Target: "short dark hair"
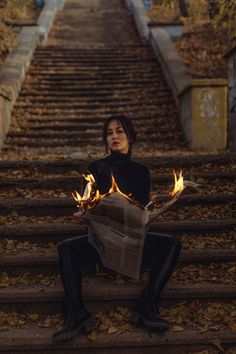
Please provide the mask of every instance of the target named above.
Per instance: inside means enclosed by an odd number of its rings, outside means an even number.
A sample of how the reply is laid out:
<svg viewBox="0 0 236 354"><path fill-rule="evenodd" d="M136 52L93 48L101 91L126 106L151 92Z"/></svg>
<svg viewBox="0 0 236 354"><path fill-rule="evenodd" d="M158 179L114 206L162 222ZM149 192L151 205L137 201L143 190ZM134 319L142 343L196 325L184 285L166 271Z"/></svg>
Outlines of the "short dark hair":
<svg viewBox="0 0 236 354"><path fill-rule="evenodd" d="M106 153L108 150L107 138L108 134L108 127L111 121L118 121L121 125L125 132L128 138L129 144L129 150L130 154L132 151L132 147L136 140L136 134L135 129L132 123L131 119L124 115L115 115L108 117L105 121L103 127L103 141L105 145Z"/></svg>

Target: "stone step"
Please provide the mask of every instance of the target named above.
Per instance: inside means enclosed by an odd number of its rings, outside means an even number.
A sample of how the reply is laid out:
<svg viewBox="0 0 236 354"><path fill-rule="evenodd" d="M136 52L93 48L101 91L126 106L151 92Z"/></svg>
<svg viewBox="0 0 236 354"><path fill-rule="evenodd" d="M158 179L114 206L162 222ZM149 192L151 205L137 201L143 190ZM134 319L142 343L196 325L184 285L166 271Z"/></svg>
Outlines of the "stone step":
<svg viewBox="0 0 236 354"><path fill-rule="evenodd" d="M27 216L36 215L40 216L45 215L64 216L72 214L76 207L76 203L72 196L67 198L41 198L29 199L31 198L23 199L0 199L0 214L5 215L13 211ZM204 205L210 208L214 205L219 205L231 203L232 208L236 208L236 194L231 194L227 195L223 194L206 195L198 194L196 195L182 195L176 203L172 206L171 210L177 210L183 207L189 207L199 205ZM167 202L170 198L166 195L160 194L158 200L159 203Z"/></svg>
<svg viewBox="0 0 236 354"><path fill-rule="evenodd" d="M23 139L28 139L30 138L33 143L33 139L53 139L64 140L71 139L71 143L75 144L77 142L85 143L87 140L88 144L92 141L95 143L102 142L102 138L100 137L101 133L101 128L96 129L96 127L92 128L92 126L87 132L85 129L81 130L79 126L76 130L72 131L68 130L61 131L61 130L57 131L57 129L48 129L44 130L40 129L39 130L35 129L31 130L30 129L18 131L12 131L8 133L8 138L15 139L17 144L17 138L23 138L22 140L26 142L26 146L28 141ZM143 125L142 129L142 135L139 139L139 142L142 142L146 140L148 134L148 138L153 140L157 137L163 141L167 140L165 139L161 135L163 132L150 132L150 129L145 131L145 125ZM167 126L164 132L168 134Z"/></svg>
<svg viewBox="0 0 236 354"><path fill-rule="evenodd" d="M60 103L72 103L70 104L79 103L89 103L93 104L94 102L98 103L108 103L113 102L118 100L124 102L128 103L140 99L134 95L129 97L125 96L125 92L121 94L113 93L108 94L108 93L100 95L100 93L96 95L94 94L92 98L91 93L86 95L84 94L76 96L76 94L72 95L68 94L65 91L64 94L61 98L60 95L54 95L54 93L51 93L51 96L49 95L42 96L41 94L37 95L27 96L27 105L30 103L37 105L43 104L48 105L52 103L56 106L58 101L58 96L60 99ZM161 101L161 103L169 101L170 97L172 98L169 93L159 93L158 97ZM25 103L24 95L23 97L19 97L18 102L18 106L24 105ZM152 96L146 93L143 99L144 102L151 100ZM157 100L152 99L152 102Z"/></svg>
<svg viewBox="0 0 236 354"><path fill-rule="evenodd" d="M106 97L124 97L129 94L134 95L140 93L140 88L131 88L119 87L114 90L109 89L105 88L106 89L96 88L87 88L81 89L81 87L76 88L70 88L62 90L44 91L36 90L22 90L20 93L19 100L27 98L27 100L42 99L52 100L59 97L60 98L82 98L92 99L91 96L96 98L99 97L101 98ZM142 92L145 92L145 95L153 94L157 94L163 97L170 96L170 92L167 88L165 89L160 88L155 88L144 87Z"/></svg>
<svg viewBox="0 0 236 354"><path fill-rule="evenodd" d="M58 82L50 82L42 84L41 80L37 85L36 81L25 81L22 87L21 93L31 94L31 92L42 92L46 91L51 93L58 92L91 92L92 96L94 91L101 91L108 90L110 93L120 91L124 92L127 90L132 90L136 92L137 90L141 91L145 93L147 89L155 88L155 92L157 93L161 90L168 90L167 86L162 82L157 82L149 81L145 80L145 82L140 81L119 83L117 82L110 82L112 81L103 82L101 87L99 84L99 89L95 86L91 85L87 82L83 82L83 86L73 81L61 84Z"/></svg>
<svg viewBox="0 0 236 354"><path fill-rule="evenodd" d="M93 147L100 147L104 146L102 139L102 137L92 134L87 134L83 137L79 137L79 133L74 135L69 132L63 136L62 132L56 133L48 133L48 134L41 132L37 135L33 130L31 136L23 133L15 134L17 136L10 136L6 139L4 148L6 148L10 145L14 145L15 150L18 146L25 147L62 147L72 147L76 148L92 146ZM164 148L164 145L169 143L169 146L172 147L176 146L181 139L183 135L179 132L174 134L170 132L165 135L157 134L147 134L150 140L155 146L157 148ZM140 145L146 141L144 134L140 139ZM170 136L172 136L172 141L170 144ZM184 148L184 144L182 141L183 146Z"/></svg>
<svg viewBox="0 0 236 354"><path fill-rule="evenodd" d="M66 87L66 86L73 87L73 85L80 86L84 86L88 85L92 86L96 86L100 85L101 89L108 85L124 86L128 85L134 87L138 85L142 86L143 85L151 85L158 84L161 78L151 76L148 78L146 77L142 79L138 77L128 78L118 78L109 76L111 77L85 77L75 78L71 77L66 79L65 76L63 79L59 77L57 79L48 77L41 78L40 83L37 78L28 77L30 80L30 86L37 86L41 87L41 85L49 84L58 88L59 86ZM29 81L26 81L25 84L29 84Z"/></svg>
<svg viewBox="0 0 236 354"><path fill-rule="evenodd" d="M77 96L80 97L87 96L89 97L95 95L95 98L97 95L104 96L108 95L111 96L117 94L130 94L132 95L136 93L140 93L140 87L131 84L126 86L119 85L113 84L115 85L104 85L101 87L91 87L90 85L86 85L81 88L81 86L72 83L71 86L64 87L60 86L57 88L55 87L53 91L49 89L45 91L40 89L36 87L33 90L28 82L28 84L25 82L20 93L20 98L25 97L29 97L37 95L42 97L61 96L65 94L71 95L71 97ZM152 93L157 94L157 93L169 95L170 93L169 89L164 85L155 85L157 86L149 85L143 85L142 90L146 94Z"/></svg>
<svg viewBox="0 0 236 354"><path fill-rule="evenodd" d="M104 56L98 57L90 56L92 57L82 56L79 54L78 56L60 57L55 56L54 58L46 57L42 59L34 57L32 60L30 68L32 70L39 70L40 68L44 69L45 68L49 70L54 70L57 68L65 68L69 67L70 69L75 68L86 69L93 69L104 68L113 70L120 70L128 68L129 69L142 67L149 68L153 64L157 70L159 68L158 63L156 58L150 55L141 57L141 55L137 58L131 56L126 58L108 57Z"/></svg>
<svg viewBox="0 0 236 354"><path fill-rule="evenodd" d="M72 122L83 123L87 122L90 126L95 123L104 123L104 119L112 114L116 114L116 112L108 113L102 113L90 111L86 110L82 114L75 112L64 112L62 113L57 111L43 112L38 111L31 114L27 117L27 122L34 122L45 123L46 120L48 123L59 122L68 122L66 123ZM158 122L152 114L142 115L138 115L132 118L135 124L142 124L143 121L146 121L146 123L151 123L155 126L160 124L167 125L172 117L177 115L176 109L174 108L167 112L163 112L159 109L158 118ZM14 111L14 116L18 118L23 110Z"/></svg>
<svg viewBox="0 0 236 354"><path fill-rule="evenodd" d="M95 146L99 146L103 145L102 138L87 137L85 138L76 138L68 136L68 138L62 136L58 137L52 134L47 137L41 137L39 136L34 138L26 137L8 137L5 143L5 147L9 146L14 145L15 149L17 147L65 147L63 146L72 147L85 147L89 145ZM163 147L164 143L168 143L169 137L167 136L157 142L155 146ZM172 141L172 145L176 144L176 140L180 139L181 133L175 135L175 140ZM156 137L151 137L151 142L156 142ZM144 142L145 140L144 138L139 142Z"/></svg>
<svg viewBox="0 0 236 354"><path fill-rule="evenodd" d="M43 111L52 109L55 110L65 111L66 109L75 110L75 111L83 109L92 109L90 110L99 109L103 109L107 106L107 109L114 109L124 107L128 107L128 109L136 108L136 101L140 99L131 99L121 100L112 98L108 99L109 98L103 98L95 100L79 100L77 101L73 99L69 99L65 98L65 99L59 102L55 99L56 100L47 100L43 105L43 100L36 100L35 104L29 101L26 102L20 101L16 104L15 108L23 109L24 108L28 110L33 112L38 109L38 110L43 109ZM158 101L150 98L146 98L142 103L149 103L151 108L157 108L172 102L172 97L164 96ZM156 129L156 133L158 134L158 129ZM158 118L156 121L158 122ZM173 132L169 132L173 134Z"/></svg>
<svg viewBox="0 0 236 354"><path fill-rule="evenodd" d="M36 250L30 254L28 251L21 252L20 254L3 256L0 261L0 267L6 269L10 267L22 267L22 269L26 268L35 267L57 266L57 253L51 253L45 254ZM183 250L180 255L179 262L184 264L193 263L201 264L215 262L213 263L220 262L218 263L235 261L236 257L236 249L209 249L201 250L197 249L195 250ZM84 234L87 232L82 233L81 229L77 231L76 235L59 235L55 239L53 234L51 240L63 241L63 239L67 239L69 237L77 236L80 234ZM11 236L15 239L20 239L22 242L22 234L23 230L18 227L19 232ZM32 234L30 239L34 242L37 241L37 235ZM38 229L42 234L44 227L44 225L40 225ZM7 237L9 236L4 234L3 236Z"/></svg>
<svg viewBox="0 0 236 354"><path fill-rule="evenodd" d="M140 354L152 354L158 351L158 354L187 354L201 350L212 350L212 343L216 343L220 340L221 346L231 347L236 345L236 332L225 330L207 330L201 331L198 329L186 329L181 331L174 328L165 333L158 333L146 331L137 328L132 332L125 331L122 333L113 335L102 332L97 334L95 341L89 340L86 336L80 335L72 341L65 343L55 344L52 340L52 335L56 330L56 328L41 328L31 322L30 325L30 332L28 328L14 329L0 333L0 349L12 354L21 354L23 350L27 354L41 353L46 354L51 354L55 352L59 354L69 353L74 354L80 352L86 354L90 353L103 354L127 354L131 353Z"/></svg>
<svg viewBox="0 0 236 354"><path fill-rule="evenodd" d="M98 70L93 70L86 69L85 71L80 69L81 68L77 68L73 70L64 70L50 71L50 72L43 70L35 71L37 70L29 70L27 73L27 77L33 80L35 76L39 79L46 80L68 80L75 81L83 79L88 80L94 79L95 80L123 80L128 79L126 80L131 80L135 77L141 78L143 77L146 81L149 77L151 79L155 78L156 79L164 79L163 74L157 71L156 68L152 68L148 69L144 68L140 69L141 68L134 68L130 71L129 69L120 71L116 70L111 70L99 68Z"/></svg>
<svg viewBox="0 0 236 354"><path fill-rule="evenodd" d="M42 47L38 47L34 54L34 57L40 56L51 55L53 58L57 55L62 56L66 56L70 57L74 56L78 58L79 54L85 55L90 54L93 58L97 55L103 56L108 55L112 55L117 58L116 56L121 57L122 53L124 56L126 53L136 55L143 52L148 53L153 53L152 49L147 47L147 46L142 44L122 45L115 48L88 48L90 49L84 48L69 48L65 46L57 45L51 45L47 44L47 45Z"/></svg>
<svg viewBox="0 0 236 354"><path fill-rule="evenodd" d="M53 132L61 131L65 132L65 134L74 130L77 130L77 135L79 130L81 134L85 134L92 133L100 134L103 126L103 124L98 122L94 119L94 122L88 123L81 123L80 120L74 121L74 124L72 124L65 119L63 120L52 121L48 120L46 124L44 120L34 122L36 121L32 120L32 119L27 121L27 129L30 130L38 131L38 135L42 130L49 131L55 131ZM146 125L144 121L137 121L135 125L140 127L139 128L145 130L142 134L147 132L150 134L153 130L158 124L156 121L154 123L150 118L151 127ZM169 126L162 125L162 127L158 129L158 133L165 133L169 132ZM36 124L28 124L32 122Z"/></svg>
<svg viewBox="0 0 236 354"><path fill-rule="evenodd" d="M236 153L227 153L211 154L207 155L203 154L193 154L189 154L176 156L171 155L154 157L148 157L144 158L140 157L135 157L134 160L138 162L146 164L150 169L157 168L188 168L195 167L201 169L210 169L215 168L219 173L219 166L222 165L222 170L224 175L228 173L223 171L229 166L233 174L236 170ZM57 170L58 172L70 169L76 170L79 172L83 172L86 168L94 159L89 158L87 159L67 159L65 160L44 160L46 161L36 160L30 161L14 160L0 161L0 169L14 169L37 168L44 172Z"/></svg>
<svg viewBox="0 0 236 354"><path fill-rule="evenodd" d="M163 73L162 73L157 65L147 65L149 66L141 65L128 65L121 67L116 67L110 66L112 67L105 67L98 65L94 65L90 67L82 66L78 63L77 65L73 64L74 65L66 65L63 67L59 66L49 67L30 67L27 73L30 77L36 75L40 77L48 76L52 76L52 78L59 76L60 77L76 75L74 76L79 77L82 75L91 76L100 76L100 75L116 77L123 76L141 75L148 76L151 74L156 77L157 76L163 77Z"/></svg>
<svg viewBox="0 0 236 354"><path fill-rule="evenodd" d="M17 311L23 311L28 313L53 314L60 312L62 306L63 290L59 281L56 285L52 284L46 286L34 284L22 285L17 287L9 286L11 287L1 289L0 298L1 311L11 311L13 307ZM146 285L146 281L136 284L129 282L116 284L114 281L100 277L85 276L83 282L83 293L84 299L89 310L93 312L101 310L108 310L117 306L132 308L133 304L139 297ZM166 308L183 301L188 301L197 299L202 302L213 301L229 302L235 299L236 293L236 286L233 284L218 284L206 282L191 284L168 284L163 291L161 299L161 306Z"/></svg>
<svg viewBox="0 0 236 354"><path fill-rule="evenodd" d="M55 222L34 223L17 223L0 226L0 234L2 239L7 238L16 239L22 242L25 241L41 242L60 241L67 238L87 233L87 228L83 225L79 225L73 222L72 218L64 224L55 220ZM150 227L150 231L156 232L171 233L176 235L183 234L210 233L222 230L233 230L236 226L236 219L230 220L204 220L198 221L194 220L186 221L175 221L171 222L161 221L157 223L152 223Z"/></svg>
<svg viewBox="0 0 236 354"><path fill-rule="evenodd" d="M53 67L67 64L78 65L76 64L87 66L89 67L98 65L102 67L112 67L117 65L119 67L126 67L129 65L143 65L143 63L156 63L158 69L159 68L158 63L156 58L152 52L143 51L138 53L124 55L120 52L112 54L100 53L102 54L94 54L92 50L89 50L89 52L84 54L82 48L78 51L72 51L68 53L55 53L47 52L40 55L36 52L32 60L32 68L41 67Z"/></svg>
<svg viewBox="0 0 236 354"><path fill-rule="evenodd" d="M0 187L11 185L13 185L15 181L17 186L19 178L14 178L20 176L26 181L21 183L22 185L27 184L28 186L31 178L33 184L37 182L38 175L40 174L41 181L45 182L45 188L48 184L57 187L56 183L57 179L59 184L64 182L73 183L73 180L76 184L82 178L82 174L85 172L88 165L86 161L75 164L71 163L71 165L63 166L57 165L39 165L31 164L29 165L16 162L6 161L8 162L0 164L0 170L1 172ZM212 170L208 172L202 171L196 172L187 169L183 171L184 179L196 181L200 184L208 181L216 181L216 184L220 184L224 181L234 181L236 178L236 171L230 172L218 172L217 166L213 166ZM164 172L171 168L167 167L163 169L163 173L156 173L156 169L152 170L150 175L152 183L161 185L173 182L173 171L168 172L170 173Z"/></svg>
<svg viewBox="0 0 236 354"><path fill-rule="evenodd" d="M33 113L38 110L42 112L53 110L53 111L57 110L57 115L59 110L62 112L69 110L73 110L74 114L76 110L76 112L81 113L81 110L93 110L97 109L99 112L99 109L103 109L106 107L107 111L110 109L119 109L125 106L130 112L133 108L137 110L137 105L132 99L129 103L121 101L111 100L111 102L105 104L102 102L92 102L94 103L84 102L78 103L74 102L73 104L69 102L65 103L61 102L53 103L48 103L43 105L43 103L31 104L27 102L23 103L19 101L15 106L16 109L26 109ZM163 107L167 104L172 102L172 97L162 97L159 101L153 100L149 100L150 105L149 110Z"/></svg>
<svg viewBox="0 0 236 354"><path fill-rule="evenodd" d="M102 104L106 103L107 104L116 102L118 100L123 102L127 104L135 100L135 97L131 97L129 98L124 96L120 96L116 97L118 95L112 95L109 97L101 97L97 96L96 98L91 96L87 97L72 97L69 95L65 95L61 98L59 98L61 102L58 102L58 98L57 96L45 97L34 96L28 97L26 101L20 97L17 104L17 107L21 107L32 105L39 107L44 104L45 105L51 107L49 106L53 104L56 108L58 105L67 104L71 104L73 107L79 105L91 104L91 105L100 103ZM163 95L161 98L166 100L168 97L168 95Z"/></svg>

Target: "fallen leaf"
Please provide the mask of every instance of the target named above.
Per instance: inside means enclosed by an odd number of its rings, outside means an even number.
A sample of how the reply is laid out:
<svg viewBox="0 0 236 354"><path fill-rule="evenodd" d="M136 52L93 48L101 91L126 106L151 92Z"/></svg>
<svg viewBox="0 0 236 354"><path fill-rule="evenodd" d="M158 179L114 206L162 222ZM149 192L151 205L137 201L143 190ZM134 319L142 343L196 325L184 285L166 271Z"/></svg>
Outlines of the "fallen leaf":
<svg viewBox="0 0 236 354"><path fill-rule="evenodd" d="M96 341L97 337L96 331L93 331L87 335L87 338L91 341L93 342Z"/></svg>
<svg viewBox="0 0 236 354"><path fill-rule="evenodd" d="M208 341L219 349L224 352L224 349L221 345L221 339L211 339L213 340Z"/></svg>
<svg viewBox="0 0 236 354"><path fill-rule="evenodd" d="M109 327L107 332L110 334L114 334L118 332L119 330L119 329L113 326L112 326L110 327Z"/></svg>
<svg viewBox="0 0 236 354"><path fill-rule="evenodd" d="M39 315L37 314L28 314L28 316L31 320L36 321L39 317Z"/></svg>
<svg viewBox="0 0 236 354"><path fill-rule="evenodd" d="M183 327L176 325L172 327L172 331L177 331L175 332L179 331L183 331L185 329Z"/></svg>

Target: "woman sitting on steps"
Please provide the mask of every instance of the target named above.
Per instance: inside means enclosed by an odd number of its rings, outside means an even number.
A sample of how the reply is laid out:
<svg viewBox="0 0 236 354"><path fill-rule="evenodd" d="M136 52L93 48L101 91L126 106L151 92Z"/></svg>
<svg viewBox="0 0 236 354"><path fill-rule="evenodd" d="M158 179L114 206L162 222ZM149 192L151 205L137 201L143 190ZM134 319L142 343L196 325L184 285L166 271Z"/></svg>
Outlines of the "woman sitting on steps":
<svg viewBox="0 0 236 354"><path fill-rule="evenodd" d="M111 184L111 174L112 172L118 185L122 192L127 194L131 193L134 199L145 205L149 202L150 184L150 175L147 167L131 159L132 147L136 139L136 134L131 121L128 117L122 115L120 116L112 116L105 121L103 129L103 139L107 153L109 150L109 155L105 158L93 162L89 165L88 170L94 176L97 188L102 195L109 191ZM140 298L131 312L130 321L140 326L154 328L161 331L168 329L168 324L166 320L160 317L159 310L160 297L163 289L170 277L176 266L181 247L180 243L174 236L160 233L148 232L146 236L143 253L143 265L151 267L149 279L148 283ZM65 316L63 329L53 335L54 340L58 342L67 339L72 338L81 333L88 334L94 327L90 313L86 309L83 301L82 292L82 282L81 263L84 261L95 261L100 263L99 255L88 241L88 235L82 235L65 240L58 246L60 271L65 297ZM75 219L79 222L81 218L81 212L74 213Z"/></svg>

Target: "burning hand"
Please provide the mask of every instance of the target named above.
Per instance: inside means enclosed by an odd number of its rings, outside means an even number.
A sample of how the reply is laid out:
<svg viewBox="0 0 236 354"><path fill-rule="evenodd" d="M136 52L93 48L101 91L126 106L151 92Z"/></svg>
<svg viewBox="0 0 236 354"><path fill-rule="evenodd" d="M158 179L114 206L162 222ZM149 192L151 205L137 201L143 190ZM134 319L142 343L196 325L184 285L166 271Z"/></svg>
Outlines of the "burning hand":
<svg viewBox="0 0 236 354"><path fill-rule="evenodd" d="M76 222L79 223L83 222L82 221L82 219L81 218L84 213L83 211L78 211L80 212L76 212L73 214L73 218L74 217Z"/></svg>

